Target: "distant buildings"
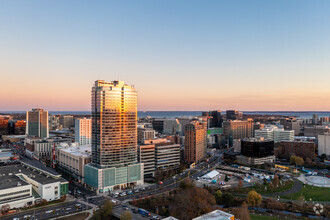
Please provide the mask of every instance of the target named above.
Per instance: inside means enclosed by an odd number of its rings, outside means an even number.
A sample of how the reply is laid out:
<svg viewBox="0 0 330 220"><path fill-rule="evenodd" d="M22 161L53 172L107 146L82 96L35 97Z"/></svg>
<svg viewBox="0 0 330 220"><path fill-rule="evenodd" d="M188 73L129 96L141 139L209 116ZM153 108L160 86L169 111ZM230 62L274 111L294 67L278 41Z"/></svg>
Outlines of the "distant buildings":
<svg viewBox="0 0 330 220"><path fill-rule="evenodd" d="M85 166L84 175L85 173L85 183L98 193L109 191L119 188L123 188L143 183L143 164L137 162L137 90L132 86L130 86L121 81L106 82L98 79L95 83L92 89L92 162Z"/></svg>
<svg viewBox="0 0 330 220"><path fill-rule="evenodd" d="M219 110L213 110L215 111L203 112L202 114L203 116L207 116L210 117L208 121L208 128L221 128L222 126L223 120L224 122L222 114L223 113Z"/></svg>
<svg viewBox="0 0 330 220"><path fill-rule="evenodd" d="M323 153L324 154L328 157L330 156L330 133L325 133L322 135L318 135L318 154L320 157Z"/></svg>
<svg viewBox="0 0 330 220"><path fill-rule="evenodd" d="M250 165L256 165L266 163L271 163L275 161L274 150L274 141L266 140L258 140L254 138L247 138L241 140L241 153L242 155L236 157L238 162L243 164Z"/></svg>
<svg viewBox="0 0 330 220"><path fill-rule="evenodd" d="M186 125L185 128L185 137L184 156L184 160L188 163L196 163L202 160L206 156L207 134L207 123L203 122L196 121L192 121L191 123Z"/></svg>
<svg viewBox="0 0 330 220"><path fill-rule="evenodd" d="M92 119L90 118L77 118L75 121L75 142L79 143L81 145L91 145L92 140L91 135L92 137Z"/></svg>
<svg viewBox="0 0 330 220"><path fill-rule="evenodd" d="M330 134L330 128L327 126L315 125L317 126L305 126L304 129L304 136L306 136L318 138L319 135L322 135L329 132Z"/></svg>
<svg viewBox="0 0 330 220"><path fill-rule="evenodd" d="M145 140L151 140L155 138L155 130L154 130L150 128L145 128L139 127L137 130L138 143L144 143Z"/></svg>
<svg viewBox="0 0 330 220"><path fill-rule="evenodd" d="M253 137L253 121L252 119L248 119L245 121L232 120L223 122L223 129L224 135L227 140L229 140L229 144L232 146L234 138L235 139L240 139L248 137Z"/></svg>
<svg viewBox="0 0 330 220"><path fill-rule="evenodd" d="M281 120L280 118L280 123L284 128L286 130L294 130L294 135L298 136L301 132L301 125L300 121L296 120L298 119L292 118L282 118Z"/></svg>
<svg viewBox="0 0 330 220"><path fill-rule="evenodd" d="M153 129L158 132L164 134L176 134L176 132L180 132L180 123L178 119L172 118L157 118L152 120Z"/></svg>
<svg viewBox="0 0 330 220"><path fill-rule="evenodd" d="M32 109L32 111L27 111L26 114L26 133L28 136L32 136L44 138L48 138L49 136L48 116L48 111L44 111L43 109Z"/></svg>
<svg viewBox="0 0 330 220"><path fill-rule="evenodd" d="M62 127L63 128L71 128L75 126L74 121L74 117L70 115L61 115L59 119L60 123L60 124Z"/></svg>
<svg viewBox="0 0 330 220"><path fill-rule="evenodd" d="M308 158L312 160L316 159L315 158L315 144L314 142L306 141L280 141L280 146L276 149L275 153L276 157L289 160L292 155L298 156L303 158L305 160Z"/></svg>
<svg viewBox="0 0 330 220"><path fill-rule="evenodd" d="M50 160L51 160L52 150L53 152L54 147L56 148L63 144L67 145L72 143L71 139L53 138L44 139L35 137L27 137L25 140L25 145L27 154L29 154L37 159Z"/></svg>
<svg viewBox="0 0 330 220"><path fill-rule="evenodd" d="M242 120L243 118L243 113L236 110L226 110L226 120Z"/></svg>
<svg viewBox="0 0 330 220"><path fill-rule="evenodd" d="M263 138L265 140L273 140L275 143L283 140L292 141L294 140L294 131L292 130L285 130L282 128L278 128L277 126L273 125L268 125L263 128L264 129L256 130L255 131L255 138L259 139Z"/></svg>

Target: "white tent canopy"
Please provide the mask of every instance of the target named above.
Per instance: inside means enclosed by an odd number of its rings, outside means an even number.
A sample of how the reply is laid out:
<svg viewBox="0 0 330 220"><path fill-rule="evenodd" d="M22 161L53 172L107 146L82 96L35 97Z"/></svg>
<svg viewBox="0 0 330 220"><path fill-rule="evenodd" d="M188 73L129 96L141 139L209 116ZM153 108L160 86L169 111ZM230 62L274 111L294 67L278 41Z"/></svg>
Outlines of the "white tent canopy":
<svg viewBox="0 0 330 220"><path fill-rule="evenodd" d="M211 180L215 178L221 174L217 171L215 170L214 170L208 173L203 176L202 175L202 179L209 180Z"/></svg>

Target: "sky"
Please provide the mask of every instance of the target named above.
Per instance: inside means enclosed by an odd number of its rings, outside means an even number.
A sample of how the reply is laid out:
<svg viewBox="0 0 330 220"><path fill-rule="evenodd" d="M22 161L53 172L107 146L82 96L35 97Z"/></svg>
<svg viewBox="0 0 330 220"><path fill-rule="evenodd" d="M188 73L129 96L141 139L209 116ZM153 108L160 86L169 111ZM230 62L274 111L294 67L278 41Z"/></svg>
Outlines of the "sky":
<svg viewBox="0 0 330 220"><path fill-rule="evenodd" d="M52 111L90 111L91 88L95 79L108 81L121 80L136 87L138 92L138 109L143 111L154 110L202 110L225 109L276 111L330 111L330 1L326 0L197 0L150 0L128 1L40 0L0 0L0 111L13 110L27 110L37 107Z"/></svg>

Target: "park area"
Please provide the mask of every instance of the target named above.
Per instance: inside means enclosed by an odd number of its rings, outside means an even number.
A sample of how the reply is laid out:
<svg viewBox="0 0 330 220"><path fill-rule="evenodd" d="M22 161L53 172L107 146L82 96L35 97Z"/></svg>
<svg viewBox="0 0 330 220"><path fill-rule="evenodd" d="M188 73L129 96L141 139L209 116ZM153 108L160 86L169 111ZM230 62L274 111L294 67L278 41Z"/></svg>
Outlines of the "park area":
<svg viewBox="0 0 330 220"><path fill-rule="evenodd" d="M310 199L313 201L329 201L330 195L330 188L318 187L309 185L305 185L301 190L295 193L287 195L282 196L281 198L289 199L294 200L303 200L309 201Z"/></svg>

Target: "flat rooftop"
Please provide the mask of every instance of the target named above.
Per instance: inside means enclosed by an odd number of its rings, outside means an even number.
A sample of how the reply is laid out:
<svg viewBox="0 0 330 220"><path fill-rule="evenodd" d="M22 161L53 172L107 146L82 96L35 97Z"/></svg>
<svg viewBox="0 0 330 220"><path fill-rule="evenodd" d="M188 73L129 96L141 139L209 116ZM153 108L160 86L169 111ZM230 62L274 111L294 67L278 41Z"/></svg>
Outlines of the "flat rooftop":
<svg viewBox="0 0 330 220"><path fill-rule="evenodd" d="M21 164L15 164L17 165L1 166L0 169L0 189L1 189L11 188L19 186L18 182L22 185L29 185L24 178L22 174L26 175L27 177L36 181L42 184L46 184L65 181L67 181L62 178L60 178L56 179L51 177L44 173L39 172L39 171Z"/></svg>
<svg viewBox="0 0 330 220"><path fill-rule="evenodd" d="M80 157L90 157L91 155L91 145L77 145L75 146L71 146L60 148L60 152L61 151L72 154L72 155Z"/></svg>

